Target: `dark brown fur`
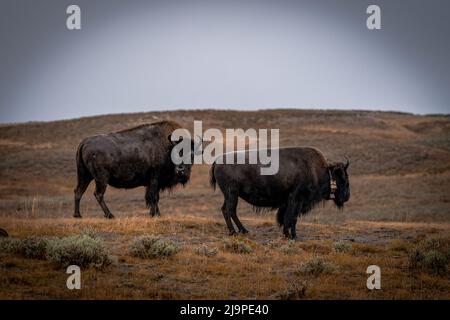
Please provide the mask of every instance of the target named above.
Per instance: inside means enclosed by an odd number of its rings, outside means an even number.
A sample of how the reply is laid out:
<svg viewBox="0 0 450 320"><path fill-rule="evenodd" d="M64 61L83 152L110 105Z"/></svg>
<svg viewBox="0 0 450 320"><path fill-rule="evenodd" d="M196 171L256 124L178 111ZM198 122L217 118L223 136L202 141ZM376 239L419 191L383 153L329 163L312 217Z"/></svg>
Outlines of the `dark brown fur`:
<svg viewBox="0 0 450 320"><path fill-rule="evenodd" d="M95 180L96 187L94 195L104 211L105 217L112 218L113 216L104 202L104 194L108 185L118 188L133 188L141 186L146 186L145 199L152 216L160 214L158 204L160 191L171 188L178 184L186 184L190 177L191 165L183 164L176 166L172 163L170 155L175 143L169 140L173 131L181 127L178 123L170 121L162 121L156 123L146 124L112 133L98 135L86 138L79 145L76 156L78 184L75 190L75 200L74 217L81 217L79 205L82 196L91 181Z"/></svg>
<svg viewBox="0 0 450 320"><path fill-rule="evenodd" d="M222 211L230 233L234 234L235 230L231 221L232 218L241 233L247 232L235 213L239 197L257 208L277 209L277 222L283 227L283 231L286 237L296 238L296 224L298 215L308 213L314 206L323 201L330 199L330 173L337 183L337 189L334 193L334 202L340 209L349 200L350 194L347 171L348 164L338 163L330 164L319 150L309 147L279 148L279 172L274 175L260 175L261 164L248 164L249 152L255 151L246 151L246 164L213 164L210 175L210 182L213 188L218 184L224 196Z"/></svg>

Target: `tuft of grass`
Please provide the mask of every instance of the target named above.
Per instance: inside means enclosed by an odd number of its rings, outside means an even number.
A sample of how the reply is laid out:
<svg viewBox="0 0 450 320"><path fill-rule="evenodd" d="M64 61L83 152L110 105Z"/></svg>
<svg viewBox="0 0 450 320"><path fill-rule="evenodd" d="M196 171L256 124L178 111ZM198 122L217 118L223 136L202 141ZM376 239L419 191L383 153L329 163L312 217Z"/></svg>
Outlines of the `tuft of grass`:
<svg viewBox="0 0 450 320"><path fill-rule="evenodd" d="M86 234L81 234L60 238L52 239L48 241L47 252L46 256L49 261L53 262L57 266L65 268L70 265L76 265L80 267L86 267L93 266L99 268L104 267L112 262L106 249L101 239L92 237Z"/></svg>
<svg viewBox="0 0 450 320"><path fill-rule="evenodd" d="M279 291L272 295L273 298L279 300L292 300L303 299L306 295L307 290L310 284L306 281L304 281L300 284L293 284L290 288L283 290Z"/></svg>
<svg viewBox="0 0 450 320"><path fill-rule="evenodd" d="M218 248L214 247L210 247L206 245L201 245L203 246L196 247L194 251L198 254L201 255L209 257L212 257L218 254Z"/></svg>
<svg viewBox="0 0 450 320"><path fill-rule="evenodd" d="M89 226L81 230L81 235L85 235L91 238L95 239L99 238L99 236L96 230L92 227Z"/></svg>
<svg viewBox="0 0 450 320"><path fill-rule="evenodd" d="M143 236L135 239L132 243L129 248L131 255L141 258L150 258L167 257L172 255L179 251L177 244L171 241L162 239L156 236Z"/></svg>
<svg viewBox="0 0 450 320"><path fill-rule="evenodd" d="M253 248L250 245L243 241L235 237L233 237L224 240L224 249L229 252L241 254L248 254L253 252Z"/></svg>
<svg viewBox="0 0 450 320"><path fill-rule="evenodd" d="M444 275L449 271L450 257L450 243L449 239L445 239L432 237L423 240L410 250L409 257L409 266L413 269L422 269L432 274L439 275Z"/></svg>
<svg viewBox="0 0 450 320"><path fill-rule="evenodd" d="M349 243L341 240L333 243L333 248L334 252L340 253L344 253L348 252L352 249L352 245Z"/></svg>
<svg viewBox="0 0 450 320"><path fill-rule="evenodd" d="M316 257L304 262L302 262L298 270L298 273L302 274L306 274L316 276L318 276L322 274L329 274L333 273L338 269L336 265L333 263L325 260L321 258Z"/></svg>
<svg viewBox="0 0 450 320"><path fill-rule="evenodd" d="M304 250L295 245L295 243L289 242L289 243L282 246L279 249L283 254L290 255L298 254L304 251Z"/></svg>

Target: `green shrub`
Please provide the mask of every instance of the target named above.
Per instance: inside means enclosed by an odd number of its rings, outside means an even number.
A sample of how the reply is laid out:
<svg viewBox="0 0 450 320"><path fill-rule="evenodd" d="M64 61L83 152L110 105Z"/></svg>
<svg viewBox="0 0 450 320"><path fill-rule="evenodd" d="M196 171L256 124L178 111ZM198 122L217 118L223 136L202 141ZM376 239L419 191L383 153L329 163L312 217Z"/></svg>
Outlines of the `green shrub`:
<svg viewBox="0 0 450 320"><path fill-rule="evenodd" d="M410 250L409 255L409 262L410 268L422 269L432 274L438 274L442 275L447 273L449 269L450 259L450 241L447 239L432 237L423 240Z"/></svg>
<svg viewBox="0 0 450 320"><path fill-rule="evenodd" d="M19 252L27 258L34 259L45 259L47 251L48 241L47 239L35 236L31 236L24 239L19 242Z"/></svg>
<svg viewBox="0 0 450 320"><path fill-rule="evenodd" d="M166 240L160 238L156 236L141 236L143 237L136 238L130 246L129 249L130 252L133 256L141 258L150 258L167 257L172 255L176 253L179 249L176 243Z"/></svg>
<svg viewBox="0 0 450 320"><path fill-rule="evenodd" d="M234 253L245 254L252 253L253 249L250 245L243 241L238 239L239 238L231 237L233 238L229 238L224 241L224 249L227 251Z"/></svg>
<svg viewBox="0 0 450 320"><path fill-rule="evenodd" d="M321 258L313 258L303 263L302 262L298 270L299 274L307 274L311 275L316 276L323 274L328 274L333 273L337 270L337 266L334 263L326 261Z"/></svg>
<svg viewBox="0 0 450 320"><path fill-rule="evenodd" d="M86 267L93 266L100 268L110 264L111 260L105 247L101 239L84 234L49 240L47 248L47 259L56 265L64 268L70 265L77 265L81 267Z"/></svg>
<svg viewBox="0 0 450 320"><path fill-rule="evenodd" d="M45 259L46 255L47 243L46 239L35 236L31 236L24 239L2 238L0 240L0 251L6 253L23 255L24 257L32 259Z"/></svg>
<svg viewBox="0 0 450 320"><path fill-rule="evenodd" d="M7 253L11 254L20 253L20 240L11 238L0 238L0 252L3 253Z"/></svg>
<svg viewBox="0 0 450 320"><path fill-rule="evenodd" d="M431 271L431 273L436 274L445 274L447 271L447 266L449 262L449 261L448 257L444 254L436 250L432 250L430 251L425 253L423 258L423 262L422 263L424 267Z"/></svg>
<svg viewBox="0 0 450 320"><path fill-rule="evenodd" d="M333 245L333 250L338 253L344 253L348 252L352 249L352 245L349 243L341 240L336 242Z"/></svg>
<svg viewBox="0 0 450 320"><path fill-rule="evenodd" d="M195 251L197 254L205 256L210 257L214 256L218 254L218 248L214 247L208 247L207 245L203 245L195 248Z"/></svg>

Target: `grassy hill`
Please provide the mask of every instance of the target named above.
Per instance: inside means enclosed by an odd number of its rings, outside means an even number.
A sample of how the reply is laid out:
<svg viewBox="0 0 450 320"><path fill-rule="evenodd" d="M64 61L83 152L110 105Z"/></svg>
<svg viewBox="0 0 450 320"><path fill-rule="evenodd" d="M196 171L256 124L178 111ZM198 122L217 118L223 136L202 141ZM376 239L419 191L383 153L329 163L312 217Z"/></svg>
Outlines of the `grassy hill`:
<svg viewBox="0 0 450 320"><path fill-rule="evenodd" d="M17 124L0 126L0 214L18 216L29 213L34 202L34 214L41 210L44 215L70 216L76 175L75 154L78 143L85 137L95 134L109 132L145 123L168 119L178 121L191 131L195 120L203 120L203 128L280 128L280 146L316 146L331 160L340 160L347 155L351 161L350 173L352 193L347 212L349 217L378 220L423 221L450 221L448 209L450 198L448 191L450 178L450 116L419 116L403 113L355 111L270 110L251 112L203 110L109 115L54 122ZM163 197L161 205L165 214L171 214L180 200L189 202L189 213L203 213L196 207L203 202L211 211L218 212L220 197L208 187L208 169L206 165L194 166L191 183L184 189L178 189L169 197ZM112 209L122 215L127 215L129 209L143 209L143 190L117 191L110 188L107 197ZM90 188L82 202L88 215L98 216L99 212ZM319 212L327 214L328 208Z"/></svg>

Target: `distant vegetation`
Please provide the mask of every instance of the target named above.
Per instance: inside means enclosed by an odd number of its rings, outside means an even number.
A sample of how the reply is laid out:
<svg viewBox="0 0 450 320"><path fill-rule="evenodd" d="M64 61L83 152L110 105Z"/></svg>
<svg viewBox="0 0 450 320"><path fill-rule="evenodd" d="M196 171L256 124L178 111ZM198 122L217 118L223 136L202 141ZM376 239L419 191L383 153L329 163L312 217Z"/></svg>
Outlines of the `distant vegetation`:
<svg viewBox="0 0 450 320"><path fill-rule="evenodd" d="M167 257L172 255L176 253L179 249L178 245L172 241L163 239L159 237L155 236L143 236L135 239L132 243L129 248L131 255L141 258L150 258Z"/></svg>

